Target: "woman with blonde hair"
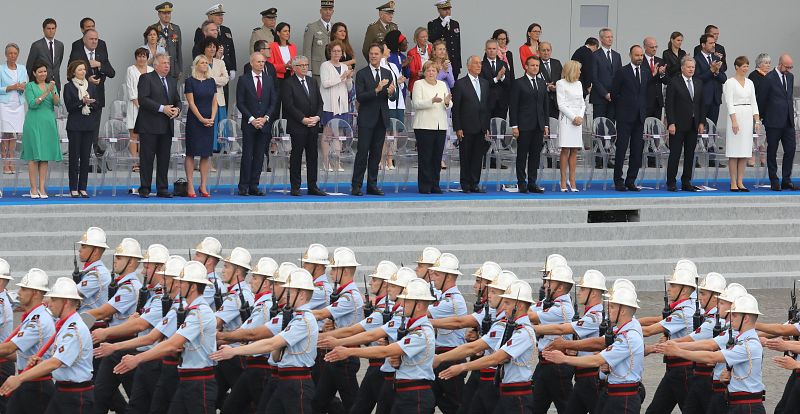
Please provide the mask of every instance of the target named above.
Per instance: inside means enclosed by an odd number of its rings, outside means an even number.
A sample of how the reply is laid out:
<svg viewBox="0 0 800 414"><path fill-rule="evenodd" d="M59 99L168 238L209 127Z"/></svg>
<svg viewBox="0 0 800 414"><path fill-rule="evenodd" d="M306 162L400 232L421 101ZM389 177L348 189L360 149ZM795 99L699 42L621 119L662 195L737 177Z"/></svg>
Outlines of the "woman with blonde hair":
<svg viewBox="0 0 800 414"><path fill-rule="evenodd" d="M560 156L560 171L561 175L560 186L562 192L566 192L569 188L573 193L578 191L575 179L575 171L578 151L583 147L582 130L586 105L583 95L583 88L579 80L582 64L571 59L563 66L562 79L556 82L556 93L558 106L560 114L558 134L561 151ZM570 178L567 184L567 174Z"/></svg>
<svg viewBox="0 0 800 414"><path fill-rule="evenodd" d="M200 170L201 180L199 191L202 197L210 197L207 185L207 179L213 147L215 124L215 119L218 112L217 87L215 80L211 77L209 58L202 53L194 59L192 67L192 76L185 81L184 91L189 108L185 129L186 133L185 142L186 154L185 165L185 171L188 184L188 197L196 197L193 184L194 157L200 157Z"/></svg>
<svg viewBox="0 0 800 414"><path fill-rule="evenodd" d="M440 166L444 149L446 132L448 127L447 111L452 105L450 88L441 80L436 79L439 71L435 63L428 60L423 66L424 78L417 81L412 94L412 101L416 110L413 125L417 142L418 154L418 191L423 194L442 193L440 186Z"/></svg>

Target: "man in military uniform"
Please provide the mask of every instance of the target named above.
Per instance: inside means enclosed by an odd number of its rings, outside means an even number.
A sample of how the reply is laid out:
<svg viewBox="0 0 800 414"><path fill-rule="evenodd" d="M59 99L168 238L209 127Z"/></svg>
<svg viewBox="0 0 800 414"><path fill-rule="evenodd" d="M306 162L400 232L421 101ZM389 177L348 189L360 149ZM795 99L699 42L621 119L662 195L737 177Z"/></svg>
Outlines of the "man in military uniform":
<svg viewBox="0 0 800 414"><path fill-rule="evenodd" d="M215 4L206 11L207 20L214 23L217 27L218 31L218 40L223 48L223 60L228 71L229 77L229 83L224 86L223 89L226 102L229 102L229 84L232 83L236 75L236 70L237 66L236 61L235 44L233 40L232 33L229 27L223 25L225 11L224 10L222 4ZM194 45L200 44L205 37L201 27L198 27L195 32L194 39Z"/></svg>
<svg viewBox="0 0 800 414"><path fill-rule="evenodd" d="M31 365L20 371L18 375L9 377L0 388L0 394L7 395L28 381L39 381L52 375L56 383L55 392L49 402L47 413L75 413L93 410L94 397L92 380L92 347L89 329L77 312L80 305L81 297L74 281L63 276L56 281L52 290L44 296L50 299L48 308L55 317L59 318L54 328L54 335L39 349L37 354L30 359ZM48 358L43 359L47 354Z"/></svg>
<svg viewBox="0 0 800 414"><path fill-rule="evenodd" d="M4 259L0 258L0 338L4 339L9 337L14 327L14 316L12 304L7 288L8 283L13 279L11 275L9 263ZM0 383L4 382L7 378L15 373L14 365L14 361L6 360L0 361ZM6 413L7 398L0 396L0 413Z"/></svg>
<svg viewBox="0 0 800 414"><path fill-rule="evenodd" d="M195 247L195 251L192 260L198 261L206 267L208 280L212 282L210 287L204 290L204 298L212 309L216 311L221 306L223 301L222 292L226 292L227 288L221 278L217 276L216 267L219 261L222 260L222 247L220 241L213 237L206 237Z"/></svg>
<svg viewBox="0 0 800 414"><path fill-rule="evenodd" d="M305 29L302 54L309 58L311 67L308 74L312 75L317 85L321 85L320 74L320 65L327 60L325 51L330 41L330 36L332 25L332 18L334 10L334 0L321 0L320 19L308 24Z"/></svg>
<svg viewBox="0 0 800 414"><path fill-rule="evenodd" d="M154 8L158 12L159 20L154 26L158 28L159 34L159 43L170 57L170 69L169 76L178 79L182 74L183 67L182 48L182 37L180 27L176 24L171 23L171 18L174 5L170 2L163 2Z"/></svg>
<svg viewBox="0 0 800 414"><path fill-rule="evenodd" d="M100 227L90 227L77 243L80 245L78 253L80 261L84 264L80 272L80 279L74 281L78 284L78 290L84 298L79 309L81 313L98 307L107 302L108 298L108 287L111 281L111 276L109 271L102 261L102 256L108 247L106 243L106 234Z"/></svg>
<svg viewBox="0 0 800 414"><path fill-rule="evenodd" d="M211 285L206 276L205 268L200 262L191 261L186 264L180 277L175 279L179 284L180 294L191 305L185 310L184 317L179 312L177 319L178 329L174 335L147 351L136 355L126 355L114 369L115 374L124 374L133 370L141 363L162 358L180 353L180 362L178 370L180 380L171 404L169 412L186 413L211 413L216 409L217 388L213 367L215 363L209 357L216 348L216 319L213 312L203 297L203 290Z"/></svg>
<svg viewBox="0 0 800 414"><path fill-rule="evenodd" d="M262 19L262 26L256 28L252 31L249 43L249 47L248 51L253 51L256 40L266 40L268 45L274 42L276 38L275 28L277 24L277 8L270 8L260 12Z"/></svg>
<svg viewBox="0 0 800 414"><path fill-rule="evenodd" d="M16 353L16 365L17 372L21 372L27 367L29 359L35 356L45 342L55 334L54 320L43 303L43 296L48 290L48 275L41 269L34 268L29 270L18 285L19 304L24 310L20 323L0 345L0 358L7 359ZM6 413L40 414L45 412L54 390L53 384L49 375L24 382L9 398Z"/></svg>
<svg viewBox="0 0 800 414"><path fill-rule="evenodd" d="M377 7L379 18L377 21L369 25L366 32L362 49L362 53L367 62L369 59L369 50L371 45L377 43L382 44L384 40L384 36L391 30L398 30L398 26L393 22L395 1L390 1L387 3L378 7Z"/></svg>
<svg viewBox="0 0 800 414"><path fill-rule="evenodd" d="M112 286L116 286L115 291L109 293L109 301L99 307L85 312L98 320L107 320L110 328L124 324L136 311L138 294L142 284L137 277L136 272L143 257L140 244L133 238L124 238L117 247L114 254L113 272L120 275L112 280ZM95 373L95 413L104 413L110 410L119 412L125 408L126 404L119 391L119 386L121 382L128 396L132 394L133 372L122 376L114 375L113 368L124 354L121 350L102 359ZM134 335L114 338L110 341L118 342L129 339ZM93 338L103 334L102 330L96 329Z"/></svg>
<svg viewBox="0 0 800 414"><path fill-rule="evenodd" d="M427 23L427 27L429 35L429 41L432 43L440 39L445 41L448 54L451 63L454 78L458 79L460 71L462 67L460 31L460 26L458 21L451 19L452 4L450 0L437 0L435 4L439 13L439 17Z"/></svg>

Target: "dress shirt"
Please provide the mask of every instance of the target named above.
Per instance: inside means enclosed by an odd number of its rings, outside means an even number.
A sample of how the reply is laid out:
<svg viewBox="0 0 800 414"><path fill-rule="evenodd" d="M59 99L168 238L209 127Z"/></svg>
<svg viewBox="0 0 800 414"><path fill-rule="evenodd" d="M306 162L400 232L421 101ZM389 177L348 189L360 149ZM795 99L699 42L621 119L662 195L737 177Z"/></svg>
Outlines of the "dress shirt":
<svg viewBox="0 0 800 414"><path fill-rule="evenodd" d="M481 94L480 86L479 77L468 74L469 77L471 82L472 83L479 100L480 100Z"/></svg>
<svg viewBox="0 0 800 414"><path fill-rule="evenodd" d="M494 68L494 72L498 72L500 70L498 66L500 64L499 63L497 59L491 60L493 59L489 59L490 66ZM495 77L493 77L493 79L494 83L498 83L500 81L504 80L505 76L505 73L499 80Z"/></svg>
<svg viewBox="0 0 800 414"><path fill-rule="evenodd" d="M252 71L251 70L255 89L258 90L258 82L259 78L257 77L262 77L262 97L263 95L263 88L264 82L263 78L264 74L262 73L258 73L254 71ZM256 118L252 116L248 119L248 123L252 123L252 121ZM268 121L269 120L269 116L267 115L266 117Z"/></svg>
<svg viewBox="0 0 800 414"><path fill-rule="evenodd" d="M602 51L603 49L603 53L606 58L606 59L610 59L613 65L613 54L611 54L609 53L613 50L612 49L603 47L601 46Z"/></svg>
<svg viewBox="0 0 800 414"><path fill-rule="evenodd" d="M684 81L684 83L689 91L691 99L694 100L694 84L692 78L687 78L686 76L682 75L681 75ZM691 82L691 89L689 86L689 82Z"/></svg>

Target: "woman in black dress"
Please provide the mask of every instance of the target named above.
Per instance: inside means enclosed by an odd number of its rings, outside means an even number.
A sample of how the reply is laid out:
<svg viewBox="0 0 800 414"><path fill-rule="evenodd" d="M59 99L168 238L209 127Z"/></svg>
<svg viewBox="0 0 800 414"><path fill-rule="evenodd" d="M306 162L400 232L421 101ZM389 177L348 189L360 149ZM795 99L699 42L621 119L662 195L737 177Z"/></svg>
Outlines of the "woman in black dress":
<svg viewBox="0 0 800 414"><path fill-rule="evenodd" d="M185 81L185 93L189 108L185 129L186 135L185 139L186 151L185 169L188 185L188 197L196 197L193 184L194 157L200 157L200 169L201 181L199 189L201 197L210 197L207 185L207 178L210 166L210 159L213 150L214 122L217 110L216 87L214 79L209 76L209 59L203 55L199 55L194 59L192 67L192 76Z"/></svg>
<svg viewBox="0 0 800 414"><path fill-rule="evenodd" d="M668 46L662 53L662 58L666 66L665 74L669 77L674 77L681 73L680 66L681 68L681 60L687 53L681 49L683 38L682 33L676 31L671 34Z"/></svg>

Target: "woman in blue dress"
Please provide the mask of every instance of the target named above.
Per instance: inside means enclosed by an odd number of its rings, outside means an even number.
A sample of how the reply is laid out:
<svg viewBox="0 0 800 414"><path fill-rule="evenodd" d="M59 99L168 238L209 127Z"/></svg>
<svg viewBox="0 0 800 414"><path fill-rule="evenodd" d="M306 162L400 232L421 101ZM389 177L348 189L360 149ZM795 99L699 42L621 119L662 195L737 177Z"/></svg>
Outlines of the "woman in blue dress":
<svg viewBox="0 0 800 414"><path fill-rule="evenodd" d="M200 157L200 173L201 179L199 190L201 197L210 197L207 185L207 178L210 167L210 158L212 154L215 127L215 119L218 108L216 97L216 85L214 79L209 76L209 59L204 55L199 55L194 59L192 67L192 76L185 81L185 93L189 108L185 129L186 158L185 163L185 169L188 185L188 196L194 198L196 194L193 185L194 157Z"/></svg>

